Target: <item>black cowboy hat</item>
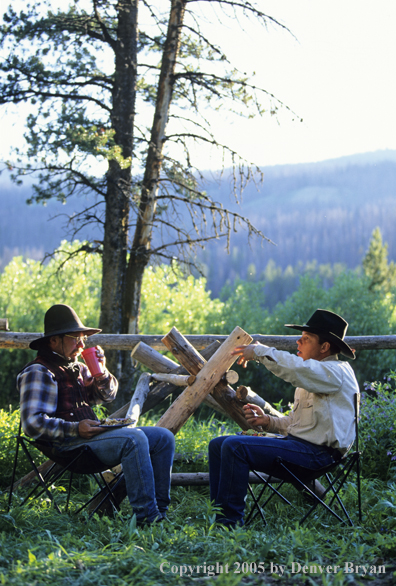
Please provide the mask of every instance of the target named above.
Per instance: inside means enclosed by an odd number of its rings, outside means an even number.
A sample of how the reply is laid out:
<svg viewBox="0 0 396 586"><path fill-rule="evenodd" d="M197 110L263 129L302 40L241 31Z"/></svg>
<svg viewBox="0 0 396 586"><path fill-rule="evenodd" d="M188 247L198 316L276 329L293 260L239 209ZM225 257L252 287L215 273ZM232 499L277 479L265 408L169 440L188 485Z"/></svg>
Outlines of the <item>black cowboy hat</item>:
<svg viewBox="0 0 396 586"><path fill-rule="evenodd" d="M340 316L328 310L317 309L305 325L285 324L286 327L319 335L323 339L332 343L338 347L341 353L349 358L354 359L355 357L353 350L343 341L345 335L349 324Z"/></svg>
<svg viewBox="0 0 396 586"><path fill-rule="evenodd" d="M29 344L29 347L34 350L38 350L41 346L43 341L52 336L70 333L71 332L83 332L87 337L102 331L101 329L88 328L84 326L76 313L70 306L63 304L57 304L49 308L44 317L44 333L41 337L34 340Z"/></svg>

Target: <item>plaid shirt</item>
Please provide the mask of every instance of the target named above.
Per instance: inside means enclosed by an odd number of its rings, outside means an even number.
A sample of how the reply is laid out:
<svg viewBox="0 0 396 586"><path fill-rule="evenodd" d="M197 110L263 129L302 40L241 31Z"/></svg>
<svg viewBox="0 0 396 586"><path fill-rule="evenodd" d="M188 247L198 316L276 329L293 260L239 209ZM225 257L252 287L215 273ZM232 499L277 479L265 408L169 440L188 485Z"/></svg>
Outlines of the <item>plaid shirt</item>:
<svg viewBox="0 0 396 586"><path fill-rule="evenodd" d="M70 422L54 417L58 402L58 386L51 371L41 364L31 364L20 373L17 378L17 387L20 393L20 405L22 426L25 434L34 439L42 438L53 441L62 440L69 437L79 437L78 428L79 422ZM85 365L79 363L80 370L84 384L82 391L90 405L105 403L113 401L117 393L118 387L118 380L106 370L106 375L98 379L93 379Z"/></svg>

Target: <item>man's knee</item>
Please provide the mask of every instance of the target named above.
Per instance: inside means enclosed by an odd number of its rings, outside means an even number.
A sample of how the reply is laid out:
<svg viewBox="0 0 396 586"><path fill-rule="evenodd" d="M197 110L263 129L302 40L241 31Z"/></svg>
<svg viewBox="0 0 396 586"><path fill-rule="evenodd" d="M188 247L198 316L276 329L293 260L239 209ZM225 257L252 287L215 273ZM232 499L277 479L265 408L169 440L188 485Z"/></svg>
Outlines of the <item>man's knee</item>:
<svg viewBox="0 0 396 586"><path fill-rule="evenodd" d="M158 428L161 429L161 439L164 445L170 449L173 449L175 446L175 437L173 433L167 429L165 428Z"/></svg>
<svg viewBox="0 0 396 586"><path fill-rule="evenodd" d="M124 430L123 437L124 442L123 445L123 449L129 451L136 449L140 449L140 450L144 449L148 451L149 447L149 443L147 438L145 434L140 430L135 428L131 429L125 428Z"/></svg>
<svg viewBox="0 0 396 586"><path fill-rule="evenodd" d="M216 455L220 454L223 446L226 441L230 440L233 436L219 436L219 437L212 439L209 443L208 449L209 451L209 455Z"/></svg>

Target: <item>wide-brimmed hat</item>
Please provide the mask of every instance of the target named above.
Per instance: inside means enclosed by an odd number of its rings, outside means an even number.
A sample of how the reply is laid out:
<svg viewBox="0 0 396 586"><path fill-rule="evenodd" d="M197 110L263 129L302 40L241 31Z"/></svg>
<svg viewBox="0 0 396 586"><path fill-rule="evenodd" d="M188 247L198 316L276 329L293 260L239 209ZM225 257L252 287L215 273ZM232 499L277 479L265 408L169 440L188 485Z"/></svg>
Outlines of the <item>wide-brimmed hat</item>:
<svg viewBox="0 0 396 586"><path fill-rule="evenodd" d="M343 341L349 324L340 316L328 310L317 309L305 325L289 324L285 324L285 327L316 334L325 340L334 343L339 349L341 353L349 358L354 359L355 357L353 350Z"/></svg>
<svg viewBox="0 0 396 586"><path fill-rule="evenodd" d="M84 326L77 314L70 306L63 304L57 304L49 308L44 317L44 333L41 337L34 340L29 344L29 347L34 350L38 350L41 346L44 340L45 340L52 336L70 333L71 332L83 332L87 337L101 332L101 329L88 328Z"/></svg>

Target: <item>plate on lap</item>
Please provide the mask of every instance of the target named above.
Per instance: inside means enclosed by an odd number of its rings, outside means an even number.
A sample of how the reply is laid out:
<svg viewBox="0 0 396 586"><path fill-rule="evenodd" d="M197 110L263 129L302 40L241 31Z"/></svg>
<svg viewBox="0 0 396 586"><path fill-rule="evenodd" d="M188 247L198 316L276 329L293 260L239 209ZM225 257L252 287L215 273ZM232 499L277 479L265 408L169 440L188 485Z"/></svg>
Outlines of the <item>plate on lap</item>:
<svg viewBox="0 0 396 586"><path fill-rule="evenodd" d="M260 432L252 430L249 430L245 431L237 432L237 435L241 435L249 437L262 437L279 438L283 438L287 436L285 436L268 432Z"/></svg>
<svg viewBox="0 0 396 586"><path fill-rule="evenodd" d="M128 426L134 423L136 421L129 418L127 419L114 419L106 418L108 419L101 420L100 425L101 428L110 429L117 429L123 427Z"/></svg>

